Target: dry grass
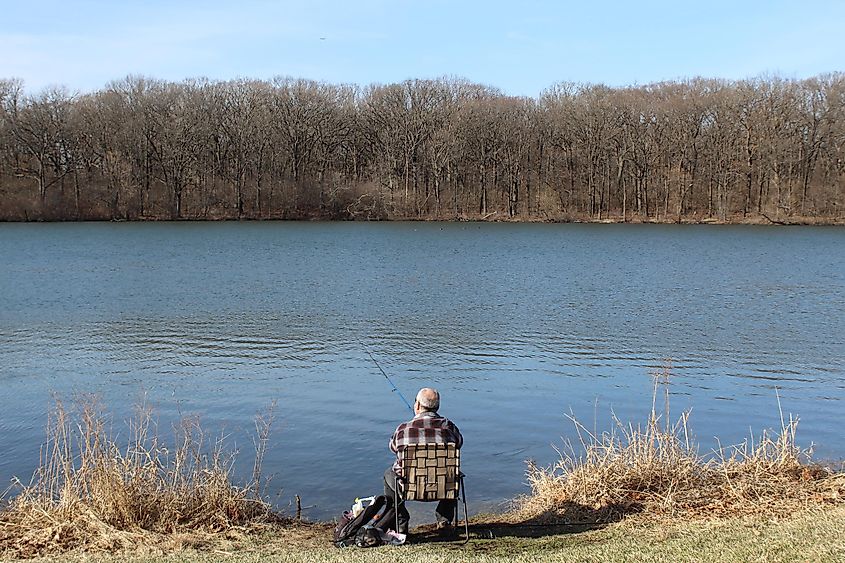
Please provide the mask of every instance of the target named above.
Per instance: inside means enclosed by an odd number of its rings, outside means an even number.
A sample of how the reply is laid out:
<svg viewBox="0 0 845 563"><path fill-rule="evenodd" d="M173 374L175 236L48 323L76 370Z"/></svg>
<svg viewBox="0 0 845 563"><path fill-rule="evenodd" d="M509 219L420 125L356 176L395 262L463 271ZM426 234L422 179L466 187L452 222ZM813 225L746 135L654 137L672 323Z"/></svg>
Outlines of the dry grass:
<svg viewBox="0 0 845 563"><path fill-rule="evenodd" d="M40 467L29 485L24 486L0 513L0 555L7 557L28 557L77 549L89 551L113 551L166 542L184 545L201 545L217 534L228 534L280 520L258 494L261 464L273 413L257 418L256 460L253 482L244 487L236 486L231 479L234 454L225 454L223 438L208 440L196 418L184 418L175 430L172 446L160 441L150 408L141 407L127 424L128 436L121 442L109 426L107 416L89 399L70 412L59 401L49 420L46 444L42 447Z"/></svg>
<svg viewBox="0 0 845 563"><path fill-rule="evenodd" d="M757 439L751 438L737 446L722 448L707 456L700 455L696 445L690 442L688 427L689 412L684 412L674 424L670 424L668 380L669 370L665 368L656 377L651 414L645 426L624 425L614 417L615 430L598 435L590 432L572 416L581 444L560 451L560 460L548 469L529 465L528 478L533 493L518 502L514 517L520 519L611 522L631 513L662 516L673 515L692 517L759 515L785 516L800 510L845 502L845 474L835 472L810 462L810 452L802 450L796 445L795 437L798 419L781 417L781 429L776 433L765 432ZM663 413L659 412L658 398L662 390L664 397Z"/></svg>
<svg viewBox="0 0 845 563"><path fill-rule="evenodd" d="M667 369L656 378L651 414L643 427L617 422L615 430L601 435L590 432L573 417L581 442L568 448L552 468L529 468L532 495L520 500L517 512L495 517L494 523L475 517L469 551L425 544L398 551L374 550L382 560L509 560L518 552L520 560L762 560L835 560L842 549L842 515L845 508L845 475L814 465L795 442L797 419L782 417L781 430L702 457L688 437L689 412L670 425ZM231 482L232 456L224 454L222 439L208 440L195 419L185 419L176 430L173 445L167 448L159 439L149 409L139 408L121 442L109 428L107 417L90 402L70 414L59 404L51 420L40 470L0 514L0 560L40 556L88 560L91 552L119 552L119 556L142 561L271 560L348 561L360 555L329 547L330 525L287 525L259 498L261 463L271 424L270 418L257 419L256 460L252 482L240 488ZM589 532L576 533L576 527L535 526L544 523L611 522L635 512L642 516L609 526L588 526ZM526 524L535 525L533 537L525 538ZM495 539L488 539L485 530L496 528Z"/></svg>

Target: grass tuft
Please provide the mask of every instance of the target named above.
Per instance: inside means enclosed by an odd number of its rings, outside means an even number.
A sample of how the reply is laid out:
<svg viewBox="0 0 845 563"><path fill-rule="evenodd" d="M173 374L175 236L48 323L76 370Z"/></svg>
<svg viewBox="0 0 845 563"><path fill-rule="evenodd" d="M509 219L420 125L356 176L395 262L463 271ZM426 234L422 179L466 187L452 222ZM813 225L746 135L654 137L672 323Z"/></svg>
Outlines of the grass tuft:
<svg viewBox="0 0 845 563"><path fill-rule="evenodd" d="M580 444L559 451L560 459L550 467L539 467L529 462L527 474L532 493L517 502L514 519L611 522L633 513L641 513L645 516L728 517L747 515L787 516L801 510L845 502L845 474L835 472L812 462L809 450L803 450L796 445L797 418L781 416L781 428L775 432L764 432L758 439L750 438L739 445L720 449L707 456L699 454L697 445L690 441L688 410L673 423L669 423L669 368L665 367L656 377L651 412L645 425L624 424L614 417L614 429L596 436L573 416L568 416L575 426ZM664 402L662 413L658 407L658 398L662 390Z"/></svg>
<svg viewBox="0 0 845 563"><path fill-rule="evenodd" d="M78 549L110 552L158 543L176 538L181 544L206 543L209 536L281 520L258 495L261 464L272 414L258 417L254 482L242 487L235 485L232 479L233 454L225 454L223 437L208 440L197 418L184 418L175 429L172 444L165 444L157 434L151 410L145 406L139 407L128 424L128 438L122 441L110 429L107 416L93 400L86 400L70 413L59 400L48 421L46 444L42 447L39 468L31 480L0 512L0 554L11 557L29 557Z"/></svg>

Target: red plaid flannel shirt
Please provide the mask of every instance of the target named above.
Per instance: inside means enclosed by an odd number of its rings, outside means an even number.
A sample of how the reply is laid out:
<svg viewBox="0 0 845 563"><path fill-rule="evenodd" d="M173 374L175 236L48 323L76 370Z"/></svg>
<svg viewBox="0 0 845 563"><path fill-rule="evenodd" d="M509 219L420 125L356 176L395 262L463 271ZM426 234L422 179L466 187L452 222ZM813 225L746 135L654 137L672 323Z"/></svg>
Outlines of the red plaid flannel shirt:
<svg viewBox="0 0 845 563"><path fill-rule="evenodd" d="M422 412L409 421L399 425L390 440L389 445L390 450L397 454L397 459L394 463L393 470L397 475L401 475L402 451L409 445L454 443L459 450L462 446L463 440L462 435L456 425L446 418L434 412Z"/></svg>

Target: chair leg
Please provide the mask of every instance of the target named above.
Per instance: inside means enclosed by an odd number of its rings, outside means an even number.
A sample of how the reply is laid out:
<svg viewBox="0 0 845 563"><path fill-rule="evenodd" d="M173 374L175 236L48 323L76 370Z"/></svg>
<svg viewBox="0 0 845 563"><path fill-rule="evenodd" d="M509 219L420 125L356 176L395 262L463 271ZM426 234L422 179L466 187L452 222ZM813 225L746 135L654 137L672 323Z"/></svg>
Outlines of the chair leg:
<svg viewBox="0 0 845 563"><path fill-rule="evenodd" d="M463 504L464 508L465 520L465 538L463 544L468 543L469 539L468 521L469 521L467 506L465 489L463 475L461 475L460 480L460 486ZM458 511L456 506L456 519Z"/></svg>
<svg viewBox="0 0 845 563"><path fill-rule="evenodd" d="M394 502L393 506L395 515L395 532L399 533L399 515L398 494L398 490L399 484L397 479L394 483Z"/></svg>

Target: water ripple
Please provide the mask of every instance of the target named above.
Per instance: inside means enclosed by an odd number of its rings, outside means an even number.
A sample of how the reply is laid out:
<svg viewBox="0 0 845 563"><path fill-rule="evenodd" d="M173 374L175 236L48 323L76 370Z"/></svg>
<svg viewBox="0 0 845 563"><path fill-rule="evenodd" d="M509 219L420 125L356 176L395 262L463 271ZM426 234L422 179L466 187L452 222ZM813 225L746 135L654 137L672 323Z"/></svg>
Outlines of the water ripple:
<svg viewBox="0 0 845 563"><path fill-rule="evenodd" d="M12 275L0 273L0 383L5 388L0 403L0 480L32 472L51 394L95 393L120 414L145 393L161 413L163 427L182 413L197 413L248 445L252 416L276 398L280 406L279 445L268 454L269 472L278 472L287 495L299 493L321 507L312 516L331 517L351 497L379 490L381 469L391 461L385 446L390 430L409 413L367 354L368 349L409 399L420 386L436 385L443 393L444 412L454 418L467 436L466 464L480 498L500 499L522 491L524 457L548 463L555 454L549 446L570 431L562 415L570 410L600 425L612 409L621 419L642 417L650 405L652 376L670 360L676 408L693 408L693 425L699 436L741 440L749 428L778 425L777 396L787 410L802 414L801 435L827 457L845 457L845 439L836 431L845 390L845 232L832 229L672 229L634 225L598 231L590 226L542 225L408 225L266 224L202 225L60 225L51 227L0 225L0 264L18 264ZM324 463L345 451L342 465Z"/></svg>

